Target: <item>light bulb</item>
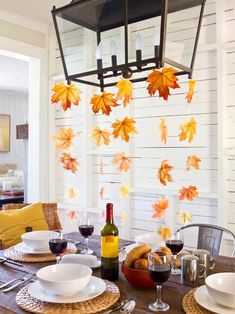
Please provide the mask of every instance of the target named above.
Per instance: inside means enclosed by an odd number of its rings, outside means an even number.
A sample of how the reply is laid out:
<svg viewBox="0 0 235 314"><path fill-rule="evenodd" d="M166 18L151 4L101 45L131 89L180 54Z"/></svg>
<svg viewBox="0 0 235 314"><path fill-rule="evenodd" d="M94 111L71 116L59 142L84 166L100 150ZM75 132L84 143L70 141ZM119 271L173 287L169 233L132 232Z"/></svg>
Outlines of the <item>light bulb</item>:
<svg viewBox="0 0 235 314"><path fill-rule="evenodd" d="M141 50L142 48L142 39L139 33L138 33L136 37L136 43L135 41L136 46L136 50Z"/></svg>

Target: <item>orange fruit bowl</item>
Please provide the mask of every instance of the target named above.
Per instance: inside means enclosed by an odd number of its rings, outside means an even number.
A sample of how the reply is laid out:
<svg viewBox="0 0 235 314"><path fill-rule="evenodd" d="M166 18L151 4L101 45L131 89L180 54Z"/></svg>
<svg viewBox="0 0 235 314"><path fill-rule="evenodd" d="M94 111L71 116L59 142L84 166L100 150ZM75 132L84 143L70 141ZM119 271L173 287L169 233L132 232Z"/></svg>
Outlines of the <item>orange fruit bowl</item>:
<svg viewBox="0 0 235 314"><path fill-rule="evenodd" d="M154 288L156 287L154 283L150 278L147 270L141 270L129 268L123 263L122 264L122 271L125 276L126 279L133 287L138 288Z"/></svg>

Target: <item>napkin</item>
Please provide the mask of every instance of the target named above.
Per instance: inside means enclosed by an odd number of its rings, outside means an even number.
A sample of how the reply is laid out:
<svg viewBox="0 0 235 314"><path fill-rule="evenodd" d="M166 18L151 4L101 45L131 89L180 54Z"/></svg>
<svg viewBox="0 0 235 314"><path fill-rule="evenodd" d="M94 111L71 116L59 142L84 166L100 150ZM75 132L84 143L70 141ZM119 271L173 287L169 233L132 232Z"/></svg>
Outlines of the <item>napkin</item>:
<svg viewBox="0 0 235 314"><path fill-rule="evenodd" d="M68 255L64 255L61 260L61 263L72 263L85 265L89 267L96 267L98 262L97 257L93 255L75 254L66 254Z"/></svg>

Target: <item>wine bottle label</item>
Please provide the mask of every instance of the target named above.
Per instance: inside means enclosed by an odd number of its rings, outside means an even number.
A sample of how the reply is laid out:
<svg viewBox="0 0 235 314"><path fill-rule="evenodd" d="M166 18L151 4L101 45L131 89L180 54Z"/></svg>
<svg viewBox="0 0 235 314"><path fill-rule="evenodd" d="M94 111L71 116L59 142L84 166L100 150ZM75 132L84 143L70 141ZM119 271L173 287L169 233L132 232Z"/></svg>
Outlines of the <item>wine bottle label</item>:
<svg viewBox="0 0 235 314"><path fill-rule="evenodd" d="M102 236L101 239L102 257L107 258L113 258L118 256L118 243L119 237L117 236Z"/></svg>

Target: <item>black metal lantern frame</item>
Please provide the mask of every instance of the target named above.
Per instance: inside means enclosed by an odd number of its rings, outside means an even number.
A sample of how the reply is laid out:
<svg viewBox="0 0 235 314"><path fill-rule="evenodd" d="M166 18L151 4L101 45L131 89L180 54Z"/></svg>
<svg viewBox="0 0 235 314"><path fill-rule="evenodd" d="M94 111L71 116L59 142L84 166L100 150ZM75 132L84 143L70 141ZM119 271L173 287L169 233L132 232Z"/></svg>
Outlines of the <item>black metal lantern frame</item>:
<svg viewBox="0 0 235 314"><path fill-rule="evenodd" d="M60 8L53 7L52 13L54 25L61 57L65 78L69 84L73 81L98 87L103 91L105 87L116 86L116 79L110 83L110 78L115 78L121 75L125 78L131 79L132 82L138 82L146 80L146 75L138 78L132 78L131 77L133 73L162 68L166 63L175 67L180 70L175 75L188 75L191 79L193 71L202 21L206 0L148 0L146 4L146 0L73 0L71 3ZM57 21L57 16L62 16L63 19L79 25L95 32L98 46L101 41L101 36L102 32L124 26L124 47L125 51L124 58L125 62L122 64L117 64L116 54L111 56L111 66L103 67L101 58L97 58L97 69L70 75L68 72L60 33ZM190 67L186 66L166 57L165 54L167 30L167 21L168 13L176 12L185 9L191 8L200 5L200 12L192 54ZM136 60L132 62L128 61L129 54L128 49L128 25L134 23L161 15L160 32L160 39L159 46L155 46L154 58L142 59L141 50L136 50ZM102 15L98 22L93 19L89 19L89 8L102 1ZM97 75L99 83L87 79L88 76ZM82 5L83 9L85 4L88 15L83 14L80 9ZM115 12L115 18L111 13Z"/></svg>

